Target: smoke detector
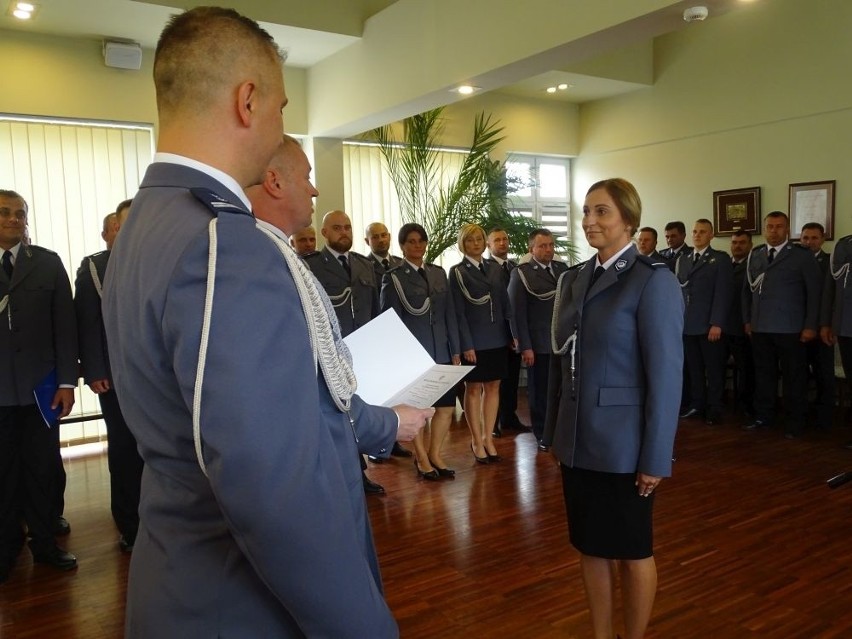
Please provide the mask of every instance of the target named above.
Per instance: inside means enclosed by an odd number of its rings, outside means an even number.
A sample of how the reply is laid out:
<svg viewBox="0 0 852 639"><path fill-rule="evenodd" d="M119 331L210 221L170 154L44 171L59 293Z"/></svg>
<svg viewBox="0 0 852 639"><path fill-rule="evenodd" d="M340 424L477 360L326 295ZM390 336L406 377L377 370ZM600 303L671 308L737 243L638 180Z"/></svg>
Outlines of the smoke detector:
<svg viewBox="0 0 852 639"><path fill-rule="evenodd" d="M689 22L703 21L709 16L709 12L706 6L695 6L690 8L684 9L683 16L684 21Z"/></svg>

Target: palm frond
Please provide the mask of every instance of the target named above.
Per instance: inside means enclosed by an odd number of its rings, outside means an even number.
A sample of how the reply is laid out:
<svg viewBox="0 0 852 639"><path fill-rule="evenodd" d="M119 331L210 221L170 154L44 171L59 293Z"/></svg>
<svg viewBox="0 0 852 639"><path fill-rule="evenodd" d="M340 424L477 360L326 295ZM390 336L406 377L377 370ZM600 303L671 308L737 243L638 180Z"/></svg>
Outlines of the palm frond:
<svg viewBox="0 0 852 639"><path fill-rule="evenodd" d="M537 225L533 220L511 213L509 198L512 191L506 176L505 165L490 160L490 154L504 140L503 127L488 114L480 113L475 117L472 141L457 176L441 187L441 169L437 144L443 125L443 108L438 108L404 119L402 139L397 141L390 125L369 131L364 137L378 144L389 176L397 193L403 221L420 223L430 236L425 260L434 261L448 248L455 245L459 228L465 223L476 223L487 229L497 226L507 229L514 253L526 253L526 237ZM561 242L563 251L570 254L573 249L564 237Z"/></svg>

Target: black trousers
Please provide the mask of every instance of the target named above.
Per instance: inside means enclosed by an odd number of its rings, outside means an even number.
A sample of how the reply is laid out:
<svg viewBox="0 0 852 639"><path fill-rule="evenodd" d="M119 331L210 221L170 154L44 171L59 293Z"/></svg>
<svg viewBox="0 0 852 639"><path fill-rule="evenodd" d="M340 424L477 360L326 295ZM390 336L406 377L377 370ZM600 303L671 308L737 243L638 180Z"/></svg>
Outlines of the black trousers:
<svg viewBox="0 0 852 639"><path fill-rule="evenodd" d="M120 408L117 396L113 389L98 396L107 430L108 442L108 464L110 476L111 511L115 523L121 535L131 544L135 541L139 523L139 508L141 480L144 464L138 452L137 443L129 429Z"/></svg>
<svg viewBox="0 0 852 639"><path fill-rule="evenodd" d="M535 353L533 366L527 369L528 374L527 385L528 398L530 409L532 431L537 440L542 440L547 404L547 395L549 374L550 354Z"/></svg>
<svg viewBox="0 0 852 639"><path fill-rule="evenodd" d="M847 380L852 380L852 337L838 336L837 340L839 348L843 369Z"/></svg>
<svg viewBox="0 0 852 639"><path fill-rule="evenodd" d="M816 407L815 423L818 428L829 429L832 423L836 398L834 360L834 348L825 344L821 340L817 339L806 344L806 357L808 373L815 381L816 388L815 409Z"/></svg>
<svg viewBox="0 0 852 639"><path fill-rule="evenodd" d="M801 343L799 333L752 333L752 346L756 378L754 405L756 418L770 425L774 420L777 395L779 364L784 381L784 403L791 421L786 427L787 432L799 434L804 424L807 402L806 384L807 380L806 355L805 343Z"/></svg>
<svg viewBox="0 0 852 639"><path fill-rule="evenodd" d="M753 400L756 383L751 341L749 337L743 335L739 336L728 336L727 341L730 353L733 358L736 372L734 393L737 406L749 413L754 413Z"/></svg>
<svg viewBox="0 0 852 639"><path fill-rule="evenodd" d="M725 363L727 352L725 336L714 342L709 341L706 334L701 335L683 335L684 356L689 379L689 408L720 414L722 410L725 375Z"/></svg>
<svg viewBox="0 0 852 639"><path fill-rule="evenodd" d="M0 561L10 565L17 555L24 539L20 518L22 512L31 538L30 545L35 554L48 552L55 546L54 529L58 517L56 496L59 492L58 474L57 469L61 464L58 442L58 427L48 428L35 405L0 407Z"/></svg>
<svg viewBox="0 0 852 639"><path fill-rule="evenodd" d="M500 382L498 420L501 425L508 426L515 424L518 420L517 414L518 398L518 389L521 364L521 355L510 349L507 349L508 365L508 375Z"/></svg>

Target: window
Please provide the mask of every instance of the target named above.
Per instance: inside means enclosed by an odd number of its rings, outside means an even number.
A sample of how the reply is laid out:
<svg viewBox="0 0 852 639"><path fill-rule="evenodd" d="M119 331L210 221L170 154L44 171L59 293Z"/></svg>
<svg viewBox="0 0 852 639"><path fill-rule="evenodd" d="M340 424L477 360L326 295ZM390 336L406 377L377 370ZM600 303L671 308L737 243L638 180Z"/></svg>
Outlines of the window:
<svg viewBox="0 0 852 639"><path fill-rule="evenodd" d="M0 176L4 176L0 188L11 189L21 194L29 205L28 228L32 243L57 252L61 257L73 286L76 271L84 257L104 249L101 236L103 216L113 211L119 202L135 194L143 174L154 156L153 126L102 122L71 121L0 114ZM60 437L63 442L101 439L106 435L102 420L63 425ZM70 417L101 412L95 395L84 385Z"/></svg>
<svg viewBox="0 0 852 639"><path fill-rule="evenodd" d="M569 237L568 217L570 197L570 186L569 177L570 161L566 158L556 158L517 154L513 154L506 160L507 174L511 179L515 179L520 186L511 196L514 207L514 212L534 219L560 237Z"/></svg>

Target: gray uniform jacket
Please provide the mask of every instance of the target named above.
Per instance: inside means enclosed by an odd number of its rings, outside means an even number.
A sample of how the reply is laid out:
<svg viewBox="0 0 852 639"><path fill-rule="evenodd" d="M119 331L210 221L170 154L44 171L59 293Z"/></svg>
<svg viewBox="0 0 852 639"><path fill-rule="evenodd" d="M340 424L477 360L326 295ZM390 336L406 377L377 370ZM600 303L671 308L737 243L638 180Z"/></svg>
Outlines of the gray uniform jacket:
<svg viewBox="0 0 852 639"><path fill-rule="evenodd" d="M375 279L377 287L381 287L384 274L389 270L396 267L401 266L404 260L401 258L388 254L389 267L387 271L381 261L377 260L372 252L366 256L373 266L375 273Z"/></svg>
<svg viewBox="0 0 852 639"><path fill-rule="evenodd" d="M706 335L711 326L720 326L724 332L728 332L730 308L733 294L732 283L732 269L730 256L723 251L716 250L708 246L697 261L693 261L693 253L678 257L675 268L675 274L681 286L685 305L684 328L684 335Z"/></svg>
<svg viewBox="0 0 852 639"><path fill-rule="evenodd" d="M98 289L102 284L111 252L106 250L84 258L76 273L74 303L76 313L81 367L84 381L87 385L96 380L112 379L110 367L101 306L101 295ZM92 275L92 266L94 266L98 284L96 285Z"/></svg>
<svg viewBox="0 0 852 639"><path fill-rule="evenodd" d="M0 387L0 406L21 406L35 404L33 389L55 368L58 384L76 385L78 377L76 324L70 282L59 255L47 249L33 245L19 247L11 282L0 268L0 298L8 297L6 306L0 314Z"/></svg>
<svg viewBox="0 0 852 639"><path fill-rule="evenodd" d="M551 330L554 294L559 276L569 268L562 262L554 260L550 264L552 275L548 275L545 270L535 260L520 265L511 272L508 292L512 311L513 333L518 339L520 351L531 350L540 354L551 354Z"/></svg>
<svg viewBox="0 0 852 639"><path fill-rule="evenodd" d="M175 164L155 163L149 167L112 254L105 279L103 310L116 391L144 461L139 531L130 568L126 619L128 637L397 637L397 627L382 595L378 565L365 506L358 453L389 449L396 436L397 418L393 410L369 406L353 395L350 418L335 406L322 376L316 372L307 325L295 283L277 246L256 228L256 221L233 192L202 172ZM218 219L217 268L205 373L199 389L196 380L208 274L209 229L215 211ZM194 447L192 409L196 391L201 393L200 440L208 477L201 472Z"/></svg>
<svg viewBox="0 0 852 639"><path fill-rule="evenodd" d="M805 329L818 330L821 281L820 268L811 251L800 245L788 242L771 263L768 262L767 245L761 245L752 249L749 255L746 273L746 281L742 292L743 318L744 323L751 323L752 332L771 333L799 333Z"/></svg>
<svg viewBox="0 0 852 639"><path fill-rule="evenodd" d="M830 264L825 276L821 306L820 321L820 326L831 326L835 335L846 337L852 337L852 277L849 272L852 261L852 234L842 238L835 243L834 250L830 257Z"/></svg>
<svg viewBox="0 0 852 639"><path fill-rule="evenodd" d="M342 336L346 336L378 315L379 311L379 289L380 281L376 281L376 272L372 262L362 255L351 251L347 254L351 273L348 275L340 262L325 247L322 251L305 257L305 262L320 282L331 300L338 318Z"/></svg>
<svg viewBox="0 0 852 639"><path fill-rule="evenodd" d="M486 271L485 276L466 257L460 263L450 268L449 283L459 327L460 345L462 352L469 350L483 350L507 347L512 340L508 326L511 318L507 290L503 280L502 269L495 264L483 261ZM473 300L483 300L486 296L490 296L490 300L480 304L470 301L465 294L464 289Z"/></svg>
<svg viewBox="0 0 852 639"><path fill-rule="evenodd" d="M409 264L403 261L403 264L384 274L381 293L381 311L393 308L406 326L429 354L435 362L443 364L450 363L452 355L460 355L457 319L445 271L440 267L433 264L424 264L427 281ZM431 307L421 315L413 314L404 306L417 310L423 307L428 298Z"/></svg>
<svg viewBox="0 0 852 639"><path fill-rule="evenodd" d="M683 363L682 342L683 302L676 279L664 264L655 265L631 247L602 275L587 294L596 259L571 268L560 277L554 314L553 333L558 351L573 335L577 342L564 355L551 357L547 413L543 442L552 445L557 458L566 466L613 473L640 472L655 476L670 476L673 444L677 426Z"/></svg>

